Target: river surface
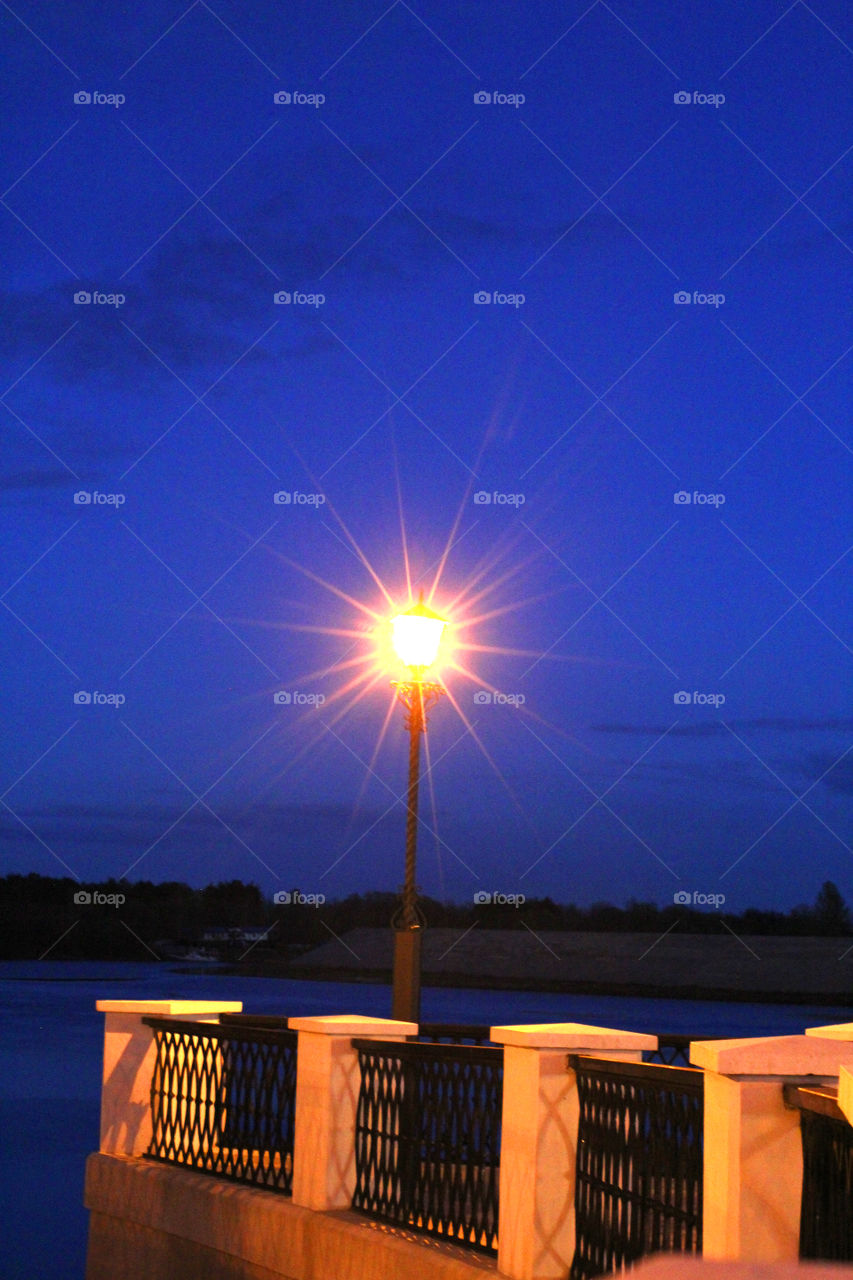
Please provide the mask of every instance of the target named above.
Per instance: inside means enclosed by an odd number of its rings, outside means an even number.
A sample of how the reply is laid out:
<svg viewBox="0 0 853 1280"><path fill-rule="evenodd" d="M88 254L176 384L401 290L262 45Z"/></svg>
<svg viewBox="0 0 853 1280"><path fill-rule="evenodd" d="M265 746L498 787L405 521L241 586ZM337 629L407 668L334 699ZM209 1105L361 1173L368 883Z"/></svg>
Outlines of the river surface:
<svg viewBox="0 0 853 1280"><path fill-rule="evenodd" d="M242 1000L246 1012L286 1015L350 1013L390 1017L389 986L237 977L201 967L185 973L177 963L41 962L0 962L0 1192L5 1235L1 1276L10 1280L84 1280L87 1215L82 1202L85 1157L98 1146L104 1016L94 1010L97 998L177 998ZM695 1037L800 1034L805 1027L852 1020L849 1007L691 1001L427 987L422 994L423 1021L506 1024L574 1021L654 1033L685 1033Z"/></svg>

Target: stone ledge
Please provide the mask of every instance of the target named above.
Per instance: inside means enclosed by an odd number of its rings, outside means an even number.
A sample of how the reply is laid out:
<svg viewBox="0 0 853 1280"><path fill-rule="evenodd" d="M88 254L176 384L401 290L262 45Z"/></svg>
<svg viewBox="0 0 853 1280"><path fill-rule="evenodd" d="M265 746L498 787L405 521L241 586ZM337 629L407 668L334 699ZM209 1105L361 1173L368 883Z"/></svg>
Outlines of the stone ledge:
<svg viewBox="0 0 853 1280"><path fill-rule="evenodd" d="M389 1038L417 1035L419 1029L417 1023L353 1014L343 1015L289 1017L288 1022L289 1029L327 1035L380 1037L384 1035Z"/></svg>
<svg viewBox="0 0 853 1280"><path fill-rule="evenodd" d="M97 1011L107 1013L121 1013L154 1016L188 1016L196 1014L210 1014L222 1012L242 1012L242 1001L228 1001L169 999L102 999L95 1002Z"/></svg>
<svg viewBox="0 0 853 1280"><path fill-rule="evenodd" d="M853 1022L838 1024L829 1024L805 1029L805 1035L820 1038L827 1038L844 1041L853 1041Z"/></svg>
<svg viewBox="0 0 853 1280"><path fill-rule="evenodd" d="M657 1036L577 1023L536 1024L494 1026L490 1028L490 1038L497 1043L506 1045L533 1048L549 1048L581 1051L587 1049L639 1051L658 1048Z"/></svg>
<svg viewBox="0 0 853 1280"><path fill-rule="evenodd" d="M126 1280L175 1280L168 1259L158 1271L155 1256L186 1257L194 1245L200 1250L192 1274L204 1274L206 1280L260 1276L286 1280L391 1280L428 1273L430 1280L483 1280L483 1275L497 1275L496 1261L429 1237L422 1237L343 1211L321 1213L301 1208L279 1194L142 1159L93 1153L87 1159L84 1203L98 1222L87 1269L89 1280L116 1275L111 1258L97 1257L99 1238L112 1249L124 1223L136 1244L128 1251L129 1267L121 1273ZM158 1248L152 1240L150 1256L137 1250L145 1244L146 1230L157 1232ZM172 1237L171 1247L163 1249L164 1236ZM212 1267L210 1258L218 1256L222 1264Z"/></svg>
<svg viewBox="0 0 853 1280"><path fill-rule="evenodd" d="M853 1043L834 1039L803 1035L786 1036L708 1041L692 1041L690 1047L690 1061L692 1065L725 1075L802 1076L836 1077L841 1065L853 1066Z"/></svg>

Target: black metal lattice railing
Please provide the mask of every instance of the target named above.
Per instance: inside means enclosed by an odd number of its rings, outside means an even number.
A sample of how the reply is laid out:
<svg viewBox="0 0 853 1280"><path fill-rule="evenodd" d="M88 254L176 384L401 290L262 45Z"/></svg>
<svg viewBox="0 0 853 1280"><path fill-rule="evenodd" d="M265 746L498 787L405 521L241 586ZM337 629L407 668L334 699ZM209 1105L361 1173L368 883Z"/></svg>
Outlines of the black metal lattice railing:
<svg viewBox="0 0 853 1280"><path fill-rule="evenodd" d="M657 1036L658 1045L656 1049L643 1051L643 1061L647 1063L682 1066L690 1066L689 1051L691 1040L700 1038L679 1034L661 1034Z"/></svg>
<svg viewBox="0 0 853 1280"><path fill-rule="evenodd" d="M806 1088L788 1084L784 1090L786 1104L799 1109L803 1157L803 1179L800 1228L799 1258L853 1262L853 1130L833 1095L825 1090Z"/></svg>
<svg viewBox="0 0 853 1280"><path fill-rule="evenodd" d="M441 1023L420 1022L417 1036L408 1038L413 1041L433 1043L484 1045L488 1046L493 1044L490 1038L490 1026L485 1024Z"/></svg>
<svg viewBox="0 0 853 1280"><path fill-rule="evenodd" d="M246 1022L203 1023L167 1018L146 1017L142 1020L152 1028L156 1049L156 1058L151 1087L152 1137L147 1157L289 1194L292 1183L297 1033Z"/></svg>
<svg viewBox="0 0 853 1280"><path fill-rule="evenodd" d="M361 1073L355 1136L356 1184L352 1207L367 1215L492 1254L497 1252L499 1162L503 1072L503 1053L501 1048L354 1039Z"/></svg>
<svg viewBox="0 0 853 1280"><path fill-rule="evenodd" d="M576 1072L580 1109L575 1187L576 1247L569 1280L583 1280L623 1268L644 1255L659 1250L701 1253L704 1085L703 1072L676 1067L612 1061L571 1055L568 1063Z"/></svg>

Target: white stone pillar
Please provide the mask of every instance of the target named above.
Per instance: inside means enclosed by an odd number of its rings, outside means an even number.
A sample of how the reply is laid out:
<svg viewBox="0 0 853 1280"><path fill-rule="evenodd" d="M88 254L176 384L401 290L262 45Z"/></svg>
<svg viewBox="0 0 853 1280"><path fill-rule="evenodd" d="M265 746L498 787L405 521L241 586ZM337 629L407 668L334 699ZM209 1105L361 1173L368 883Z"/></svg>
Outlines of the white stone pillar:
<svg viewBox="0 0 853 1280"><path fill-rule="evenodd" d="M838 1104L851 1126L853 1126L853 1069L841 1066L839 1075L838 1088ZM848 1023L824 1025L805 1029L806 1036L844 1041L853 1041L853 1022Z"/></svg>
<svg viewBox="0 0 853 1280"><path fill-rule="evenodd" d="M840 1069L838 1089L838 1104L851 1126L853 1126L853 1070L843 1066Z"/></svg>
<svg viewBox="0 0 853 1280"><path fill-rule="evenodd" d="M783 1088L784 1083L836 1084L841 1064L853 1067L853 1043L814 1036L798 1035L782 1037L693 1042L690 1049L691 1064L705 1069L704 1118L703 1256L707 1259L771 1262L798 1260L803 1167L799 1112L784 1105Z"/></svg>
<svg viewBox="0 0 853 1280"><path fill-rule="evenodd" d="M626 1061L641 1061L642 1050L657 1049L657 1037L574 1023L491 1027L491 1039L505 1046L501 1146L498 1272L518 1280L564 1280L573 1259L575 1247L575 1179L579 1106L575 1072L567 1068L567 1054L576 1053Z"/></svg>
<svg viewBox="0 0 853 1280"><path fill-rule="evenodd" d="M243 1002L235 1001L151 1000L100 1000L96 1002L97 1010L106 1014L101 1106L100 1151L104 1153L137 1156L147 1151L151 1138L150 1088L156 1056L152 1029L141 1022L144 1016L167 1016L217 1022L220 1011L240 1012Z"/></svg>
<svg viewBox="0 0 853 1280"><path fill-rule="evenodd" d="M355 1185L355 1127L360 1078L357 1050L352 1047L352 1038L371 1038L399 1041L418 1033L418 1024L356 1015L337 1015L324 1017L295 1017L288 1020L289 1027L298 1032L293 1181L293 1204L316 1210L350 1208Z"/></svg>

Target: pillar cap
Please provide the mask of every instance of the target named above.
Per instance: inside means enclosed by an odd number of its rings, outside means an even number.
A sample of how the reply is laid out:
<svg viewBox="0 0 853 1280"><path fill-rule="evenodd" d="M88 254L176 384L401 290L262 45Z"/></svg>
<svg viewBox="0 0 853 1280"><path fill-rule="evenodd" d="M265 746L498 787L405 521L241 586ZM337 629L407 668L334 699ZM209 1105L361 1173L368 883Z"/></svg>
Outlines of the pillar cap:
<svg viewBox="0 0 853 1280"><path fill-rule="evenodd" d="M311 1032L318 1034L347 1036L402 1037L418 1034L419 1028L417 1023L352 1014L292 1017L288 1019L288 1026L291 1030Z"/></svg>
<svg viewBox="0 0 853 1280"><path fill-rule="evenodd" d="M242 1001L227 1001L164 999L104 999L96 1001L96 1008L99 1012L110 1013L132 1013L142 1015L179 1015L208 1014L222 1012L241 1012L243 1007Z"/></svg>
<svg viewBox="0 0 853 1280"><path fill-rule="evenodd" d="M690 1042L690 1060L693 1065L722 1074L737 1075L801 1076L807 1075L838 1076L840 1064L853 1065L853 1042L803 1035Z"/></svg>
<svg viewBox="0 0 853 1280"><path fill-rule="evenodd" d="M497 1043L521 1047L578 1050L589 1049L634 1050L657 1049L658 1043L657 1036L578 1023L536 1024L495 1026L490 1029L490 1038Z"/></svg>
<svg viewBox="0 0 853 1280"><path fill-rule="evenodd" d="M805 1029L805 1035L814 1037L831 1039L844 1041L853 1039L853 1021L848 1023L824 1025Z"/></svg>

